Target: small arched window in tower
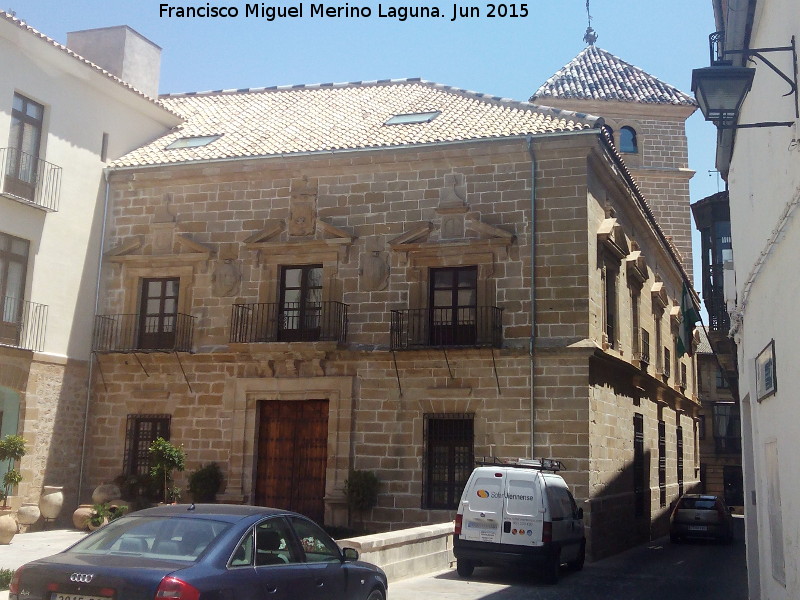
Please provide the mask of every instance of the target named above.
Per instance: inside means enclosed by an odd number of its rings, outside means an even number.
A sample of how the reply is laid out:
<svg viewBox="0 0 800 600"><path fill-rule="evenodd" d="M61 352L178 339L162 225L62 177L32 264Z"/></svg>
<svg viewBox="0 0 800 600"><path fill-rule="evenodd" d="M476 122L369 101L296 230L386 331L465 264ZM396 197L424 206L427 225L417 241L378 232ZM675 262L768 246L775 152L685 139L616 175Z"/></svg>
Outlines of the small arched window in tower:
<svg viewBox="0 0 800 600"><path fill-rule="evenodd" d="M619 137L620 141L620 151L624 153L638 153L638 144L636 131L631 127L625 126L620 129L620 133Z"/></svg>

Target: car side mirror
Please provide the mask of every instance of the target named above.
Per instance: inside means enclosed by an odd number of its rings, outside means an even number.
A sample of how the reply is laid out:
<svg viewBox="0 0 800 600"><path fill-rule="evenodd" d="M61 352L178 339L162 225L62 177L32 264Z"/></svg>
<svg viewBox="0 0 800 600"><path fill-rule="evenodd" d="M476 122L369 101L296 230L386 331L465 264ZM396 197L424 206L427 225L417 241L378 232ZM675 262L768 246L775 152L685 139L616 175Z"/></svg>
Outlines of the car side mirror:
<svg viewBox="0 0 800 600"><path fill-rule="evenodd" d="M343 549L344 560L348 562L351 561L355 561L359 559L359 554L357 550L353 548L348 548Z"/></svg>
<svg viewBox="0 0 800 600"><path fill-rule="evenodd" d="M577 511L577 517L579 520L583 520L584 516L584 512L582 507L579 507Z"/></svg>

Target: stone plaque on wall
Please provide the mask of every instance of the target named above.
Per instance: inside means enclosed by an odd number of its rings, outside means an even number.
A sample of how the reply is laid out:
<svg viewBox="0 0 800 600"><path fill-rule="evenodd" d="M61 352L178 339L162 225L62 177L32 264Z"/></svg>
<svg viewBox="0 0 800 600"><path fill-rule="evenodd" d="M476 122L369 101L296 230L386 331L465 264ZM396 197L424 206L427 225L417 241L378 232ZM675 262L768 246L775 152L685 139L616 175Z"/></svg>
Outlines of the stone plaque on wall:
<svg viewBox="0 0 800 600"><path fill-rule="evenodd" d="M241 272L236 260L230 259L225 259L217 262L212 277L212 285L214 294L218 296L228 297L238 295L241 279Z"/></svg>

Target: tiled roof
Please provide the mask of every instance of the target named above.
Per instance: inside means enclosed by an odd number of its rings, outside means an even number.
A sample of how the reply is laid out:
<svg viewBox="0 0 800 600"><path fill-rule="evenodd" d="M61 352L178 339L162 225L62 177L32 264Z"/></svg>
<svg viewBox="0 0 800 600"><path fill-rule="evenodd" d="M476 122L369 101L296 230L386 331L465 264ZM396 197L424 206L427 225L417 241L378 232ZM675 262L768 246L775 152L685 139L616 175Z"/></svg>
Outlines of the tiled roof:
<svg viewBox="0 0 800 600"><path fill-rule="evenodd" d="M113 164L117 167L148 165L222 159L402 146L585 129L595 125L596 117L466 91L416 79L218 91L162 96L163 104L183 116L185 122L163 137L126 155ZM386 121L396 114L439 112L430 122L386 125ZM182 137L221 135L219 139L203 146L171 149L165 147Z"/></svg>
<svg viewBox="0 0 800 600"><path fill-rule="evenodd" d="M703 326L701 326L696 329L699 335L699 342L696 348L696 354L712 354L713 352L708 335L706 328Z"/></svg>
<svg viewBox="0 0 800 600"><path fill-rule="evenodd" d="M547 98L595 100L683 105L696 105L696 101L690 96L650 75L641 69L594 45L589 45L571 61L543 84L529 100L546 104Z"/></svg>
<svg viewBox="0 0 800 600"><path fill-rule="evenodd" d="M59 50L97 72L110 79L139 96L158 106L163 109L167 108L157 100L147 95L128 83L78 54L32 27L14 16L0 9L0 19L4 20Z"/></svg>

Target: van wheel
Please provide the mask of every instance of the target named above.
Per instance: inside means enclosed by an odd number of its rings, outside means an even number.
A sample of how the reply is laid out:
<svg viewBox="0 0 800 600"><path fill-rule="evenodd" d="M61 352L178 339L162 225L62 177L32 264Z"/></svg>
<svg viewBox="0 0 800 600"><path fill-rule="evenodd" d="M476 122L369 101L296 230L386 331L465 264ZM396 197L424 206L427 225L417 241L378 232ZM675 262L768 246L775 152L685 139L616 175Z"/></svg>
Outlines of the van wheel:
<svg viewBox="0 0 800 600"><path fill-rule="evenodd" d="M557 584L560 578L561 556L560 548L554 548L546 560L544 566L543 578L546 584Z"/></svg>
<svg viewBox="0 0 800 600"><path fill-rule="evenodd" d="M586 550L585 545L585 539L581 544L580 548L579 553L576 559L568 564L569 568L575 571L579 571L583 569L585 561L585 554Z"/></svg>
<svg viewBox="0 0 800 600"><path fill-rule="evenodd" d="M473 574L474 568L474 563L471 561L463 559L457 559L457 572L460 577L464 578L468 578Z"/></svg>

